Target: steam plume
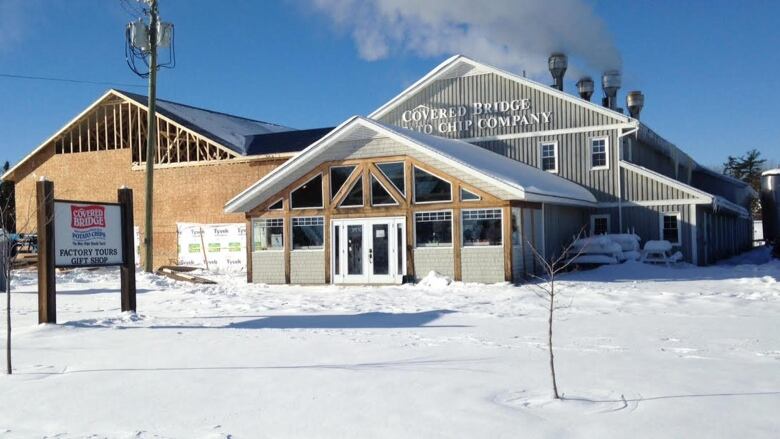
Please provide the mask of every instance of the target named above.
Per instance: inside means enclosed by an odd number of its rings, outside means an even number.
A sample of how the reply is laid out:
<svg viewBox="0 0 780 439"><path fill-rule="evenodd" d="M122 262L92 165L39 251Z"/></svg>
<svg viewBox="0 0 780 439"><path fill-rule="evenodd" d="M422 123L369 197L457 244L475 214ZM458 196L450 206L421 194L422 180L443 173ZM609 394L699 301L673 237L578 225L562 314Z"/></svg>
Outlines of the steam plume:
<svg viewBox="0 0 780 439"><path fill-rule="evenodd" d="M460 53L481 61L517 72L524 70L531 76L548 77L546 61L549 54L559 50L592 69L604 70L622 67L620 56L602 21L583 0L441 0L310 0L317 10L327 15L335 24L351 33L361 57L367 60L378 60L399 52L411 53L419 56L430 57Z"/></svg>

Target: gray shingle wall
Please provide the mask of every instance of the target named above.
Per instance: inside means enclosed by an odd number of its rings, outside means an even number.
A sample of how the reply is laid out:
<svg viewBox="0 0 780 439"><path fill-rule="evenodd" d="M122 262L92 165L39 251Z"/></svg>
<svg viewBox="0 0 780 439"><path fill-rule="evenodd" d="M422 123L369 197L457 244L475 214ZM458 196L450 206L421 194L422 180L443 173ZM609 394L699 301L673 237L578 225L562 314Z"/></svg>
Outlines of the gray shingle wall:
<svg viewBox="0 0 780 439"><path fill-rule="evenodd" d="M311 250L299 251L291 251L290 266L291 284L320 284L325 283L325 256L324 251Z"/></svg>
<svg viewBox="0 0 780 439"><path fill-rule="evenodd" d="M500 246L496 247L464 247L461 252L462 274L462 278L464 282L470 282L493 283L505 281L504 270L504 260L503 247Z"/></svg>
<svg viewBox="0 0 780 439"><path fill-rule="evenodd" d="M415 248L414 253L415 275L417 279L423 278L431 271L435 271L445 276L454 277L454 256L452 248L423 248L425 249Z"/></svg>
<svg viewBox="0 0 780 439"><path fill-rule="evenodd" d="M284 259L284 255L282 251L258 251L252 253L252 281L256 283L281 284L285 284Z"/></svg>

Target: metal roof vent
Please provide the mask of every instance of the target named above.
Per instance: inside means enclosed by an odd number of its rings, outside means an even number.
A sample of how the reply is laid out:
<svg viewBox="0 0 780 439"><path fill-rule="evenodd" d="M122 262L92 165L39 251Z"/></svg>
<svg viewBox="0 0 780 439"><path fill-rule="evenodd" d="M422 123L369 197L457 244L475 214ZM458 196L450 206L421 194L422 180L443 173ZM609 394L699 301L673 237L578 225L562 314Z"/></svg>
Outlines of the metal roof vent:
<svg viewBox="0 0 780 439"><path fill-rule="evenodd" d="M641 91L632 91L627 94L626 99L626 104L630 114L631 118L639 119L640 115L644 105L644 96Z"/></svg>
<svg viewBox="0 0 780 439"><path fill-rule="evenodd" d="M603 100L604 106L613 110L617 110L616 103L616 99L617 93L622 84L620 71L616 70L605 71L602 77L602 87L605 95L604 102Z"/></svg>
<svg viewBox="0 0 780 439"><path fill-rule="evenodd" d="M554 80L553 87L563 92L563 78L568 66L568 60L566 55L562 53L553 53L548 60L548 64L549 70Z"/></svg>
<svg viewBox="0 0 780 439"><path fill-rule="evenodd" d="M576 85L578 89L578 92L581 98L590 101L592 95L594 91L594 82L592 78L586 76L582 78L578 81Z"/></svg>

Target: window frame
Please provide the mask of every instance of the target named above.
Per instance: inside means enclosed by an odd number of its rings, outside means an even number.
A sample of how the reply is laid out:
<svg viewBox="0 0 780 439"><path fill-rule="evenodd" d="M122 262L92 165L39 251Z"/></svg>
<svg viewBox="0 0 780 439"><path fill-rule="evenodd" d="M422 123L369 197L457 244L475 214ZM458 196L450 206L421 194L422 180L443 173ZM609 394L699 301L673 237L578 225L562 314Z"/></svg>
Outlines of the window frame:
<svg viewBox="0 0 780 439"><path fill-rule="evenodd" d="M459 198L460 196L460 201L464 203L477 202L482 200L482 197L478 194L473 191L472 191L461 186L460 189ZM474 199L466 199L462 196L464 192L467 192L477 197Z"/></svg>
<svg viewBox="0 0 780 439"><path fill-rule="evenodd" d="M391 191L384 185L380 179L375 176L372 172L369 172L369 192L368 197L370 206L377 207L386 207L399 206L400 202L396 200ZM385 190L388 195L395 202L391 203L385 203L375 204L373 198L374 200L373 183L375 181ZM395 187L395 186L391 181L390 183ZM386 178L384 174L382 175Z"/></svg>
<svg viewBox="0 0 780 439"><path fill-rule="evenodd" d="M414 194L412 202L418 205L432 204L443 203L451 203L454 201L453 198L454 186L453 182L446 178L444 178L436 173L431 172L416 165L412 165L412 182L411 182ZM417 201L417 195L416 184L415 182L416 178L415 172L419 170L425 173L433 176L443 181L444 181L450 185L450 195L448 200L421 201Z"/></svg>
<svg viewBox="0 0 780 439"><path fill-rule="evenodd" d="M664 241L664 221L667 216L672 216L676 217L677 233L677 242L672 242L670 241L673 246L682 246L682 231L681 216L681 212L677 211L671 211L669 212L659 212L659 239Z"/></svg>
<svg viewBox="0 0 780 439"><path fill-rule="evenodd" d="M270 211L276 212L285 210L284 209L284 197L282 197L267 205L269 206L265 210ZM282 206L279 208L273 208L271 207L275 205L280 202L282 202Z"/></svg>
<svg viewBox="0 0 780 439"><path fill-rule="evenodd" d="M425 250L430 249L454 249L454 232L455 234L454 225L454 213L453 209L442 209L438 210L413 211L413 241L414 249L421 249ZM450 221L451 225L450 229L451 235L451 242L446 246L418 246L417 239L417 215L425 213L443 213L445 212L450 214Z"/></svg>
<svg viewBox="0 0 780 439"><path fill-rule="evenodd" d="M332 170L338 168L352 168L352 170L345 181L345 184L354 173L358 167L357 165L333 165L328 167L329 184L328 193L330 198L328 199L332 202L335 198L338 193L338 189L335 193L333 193L333 175ZM341 190L340 186L339 190Z"/></svg>
<svg viewBox="0 0 780 439"><path fill-rule="evenodd" d="M544 171L556 174L559 172L559 157L558 140L551 140L549 141L540 141L538 145L539 149L539 168ZM548 145L552 145L553 149L554 167L551 169L544 170L544 146Z"/></svg>
<svg viewBox="0 0 780 439"><path fill-rule="evenodd" d="M460 240L461 249L472 248L494 248L503 247L506 238L504 232L504 209L498 208L475 208L473 209L462 209L460 217L460 231L461 235ZM483 245L465 245L465 239L464 235L465 231L464 224L465 219L463 214L466 212L474 212L476 211L498 211L500 215L500 221L501 241L499 244Z"/></svg>
<svg viewBox="0 0 780 439"><path fill-rule="evenodd" d="M405 197L408 195L406 189L408 188L409 182L406 181L406 162L402 160L395 160L397 161L377 162L373 163L382 175L383 177L387 179L399 193ZM381 169L380 165L385 165L387 164L401 164L403 168L404 172L403 176L404 186L404 190L402 190L396 186L396 185L388 175Z"/></svg>
<svg viewBox="0 0 780 439"><path fill-rule="evenodd" d="M325 233L326 233L324 216L320 215L310 215L304 216L291 217L289 225L290 235L290 251L293 252L318 251L317 252L325 250ZM322 240L322 246L315 248L302 248L296 249L295 246L294 234L295 220L297 219L319 219L321 222L320 226L321 226L323 231ZM307 225L311 227L311 224Z"/></svg>
<svg viewBox="0 0 780 439"><path fill-rule="evenodd" d="M348 187L347 190L337 206L334 207L337 209L350 209L361 208L366 207L366 194L365 187L363 181L364 175L360 175L355 181L352 186ZM361 192L361 204L345 205L344 204L352 190L358 187L359 185ZM371 189L369 185L369 196ZM369 201L370 203L370 196Z"/></svg>
<svg viewBox="0 0 780 439"><path fill-rule="evenodd" d="M611 229L611 215L607 214L591 214L590 217L590 225L589 229L590 233L590 236L601 236L595 234L595 219L607 219L607 234L609 234Z"/></svg>
<svg viewBox="0 0 780 439"><path fill-rule="evenodd" d="M321 193L321 202L319 206L293 207L293 193L311 181L315 179L319 176L321 179L320 192L323 193L323 187L324 177L322 172L319 172L304 182L289 191L289 195L288 195L290 206L290 210L320 209L324 209L324 198Z"/></svg>
<svg viewBox="0 0 780 439"><path fill-rule="evenodd" d="M605 170L610 168L610 153L609 155L610 145L609 136L598 136L589 138L589 163L591 171L596 170ZM605 164L598 166L593 166L593 157L594 153L593 149L595 140L596 142L600 140L604 140L604 144Z"/></svg>
<svg viewBox="0 0 780 439"><path fill-rule="evenodd" d="M284 252L284 243L286 231L286 227L285 223L284 218L269 218L257 217L251 219L251 224L252 228L251 231L252 235L251 244L251 249L252 253L261 252ZM282 235L282 243L281 248L271 248L256 250L255 247L255 223L259 223L262 222L266 223L269 221L281 221ZM278 226L271 226L274 227L280 227Z"/></svg>

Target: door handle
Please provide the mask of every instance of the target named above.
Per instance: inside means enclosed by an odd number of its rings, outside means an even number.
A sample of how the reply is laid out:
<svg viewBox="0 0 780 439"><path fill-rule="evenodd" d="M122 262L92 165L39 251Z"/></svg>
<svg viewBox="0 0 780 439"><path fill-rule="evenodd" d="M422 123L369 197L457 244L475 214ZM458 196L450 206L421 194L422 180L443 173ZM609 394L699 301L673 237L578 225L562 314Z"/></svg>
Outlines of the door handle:
<svg viewBox="0 0 780 439"><path fill-rule="evenodd" d="M373 249L369 249L369 263L372 263L373 261Z"/></svg>

